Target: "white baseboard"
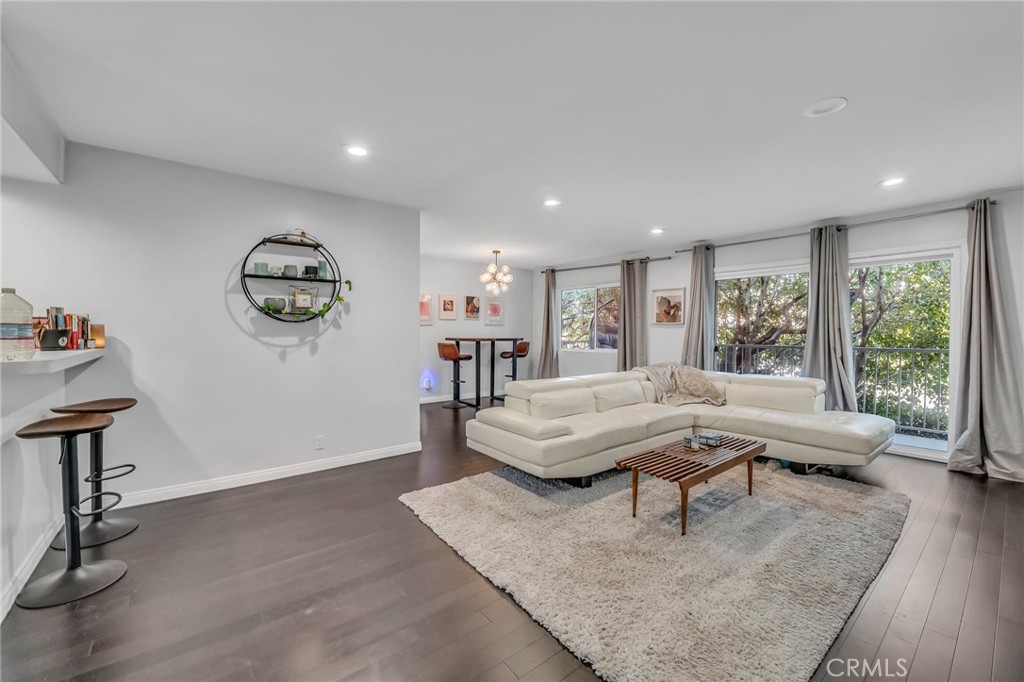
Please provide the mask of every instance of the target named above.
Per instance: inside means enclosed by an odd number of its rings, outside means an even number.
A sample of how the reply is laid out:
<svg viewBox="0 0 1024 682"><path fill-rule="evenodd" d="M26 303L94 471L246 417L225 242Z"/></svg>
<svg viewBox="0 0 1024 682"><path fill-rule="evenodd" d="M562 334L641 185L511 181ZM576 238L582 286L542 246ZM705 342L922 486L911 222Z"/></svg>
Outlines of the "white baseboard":
<svg viewBox="0 0 1024 682"><path fill-rule="evenodd" d="M420 404L427 404L441 402L445 402L453 400L454 398L453 394L444 394L446 395L426 396L421 396L419 400ZM465 393L460 396L462 400L469 401L474 401L476 397L474 393Z"/></svg>
<svg viewBox="0 0 1024 682"><path fill-rule="evenodd" d="M420 451L422 448L420 440L408 443L285 466L210 479L125 494L122 503L119 507L129 507L183 497L233 488L325 470Z"/></svg>
<svg viewBox="0 0 1024 682"><path fill-rule="evenodd" d="M0 619L6 616L8 612L14 604L16 597L27 583L32 573L47 550L56 532L63 525L63 516L58 514L51 522L45 532L39 537L29 553L14 573L9 583L4 586L2 597L2 609Z"/></svg>

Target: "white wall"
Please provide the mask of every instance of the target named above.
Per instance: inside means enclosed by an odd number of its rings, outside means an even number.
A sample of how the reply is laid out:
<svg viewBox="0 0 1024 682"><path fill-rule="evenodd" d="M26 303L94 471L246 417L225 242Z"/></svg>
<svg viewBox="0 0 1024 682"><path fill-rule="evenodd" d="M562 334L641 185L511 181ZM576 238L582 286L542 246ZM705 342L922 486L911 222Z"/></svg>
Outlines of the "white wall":
<svg viewBox="0 0 1024 682"><path fill-rule="evenodd" d="M0 564L0 616L6 613L45 551L59 523L61 512L61 482L58 462L59 446L53 441L20 440L14 437L15 431L47 414L50 407L66 403L65 372L30 376L11 376L5 370L0 389L0 403L2 415L2 444L0 454Z"/></svg>
<svg viewBox="0 0 1024 682"><path fill-rule="evenodd" d="M20 141L29 152L34 155L42 167L58 182L63 181L64 165L65 141L56 127L36 103L20 76L10 54L4 46L0 51L0 84L2 84L2 117L19 140L8 139L7 145Z"/></svg>
<svg viewBox="0 0 1024 682"><path fill-rule="evenodd" d="M479 280L489 261L483 257L478 263L423 256L420 260L420 292L432 295L432 324L420 326L419 383L421 401L449 400L452 393L452 365L438 358L437 343L448 337L521 337L532 342L533 279L531 270L512 268L513 281L508 292L504 294L506 319L504 325L485 325L483 310L478 320L465 320L464 301L466 295L480 296L482 302L486 295ZM496 344L495 384L499 395L510 370L510 361L501 360L497 353L511 349L511 343ZM474 361L462 362L462 395L463 399L476 395ZM438 320L438 299L440 294L454 294L456 298L456 320ZM490 383L490 344L481 344L481 382L484 387L484 395L488 395ZM539 346L532 343L529 356L517 365L518 378L532 378ZM462 352L475 355L474 344L462 343ZM433 387L428 391L422 386L428 377Z"/></svg>
<svg viewBox="0 0 1024 682"><path fill-rule="evenodd" d="M42 314L48 305L59 305L107 324L108 355L68 381L67 401L125 395L139 398L139 406L118 416L106 439L110 462L134 461L139 470L110 484L141 502L419 449L417 306L419 286L419 220L417 211L242 177L100 148L69 143L64 186L11 180L3 183L3 285L12 286ZM354 284L344 316L318 332L318 323L286 324L252 312L241 291L238 272L242 257L261 237L299 227L321 238ZM34 517L37 504L51 509L57 487L22 474L39 467L38 456L10 438L13 430L31 417L42 417L48 404L39 403L32 414L4 410L3 447L4 564L16 565L8 519ZM21 388L5 385L4 400L17 400ZM326 448L314 451L313 435L324 434ZM56 460L56 445L45 444L45 457Z"/></svg>
<svg viewBox="0 0 1024 682"><path fill-rule="evenodd" d="M691 253L681 253L673 256L671 260L648 263L648 308L647 312L648 328L648 362L652 364L663 362L679 362L682 355L683 338L685 329L685 325L654 325L650 323L653 318L653 303L649 292L658 289L676 289L681 288L685 289L684 309L688 310L690 289Z"/></svg>

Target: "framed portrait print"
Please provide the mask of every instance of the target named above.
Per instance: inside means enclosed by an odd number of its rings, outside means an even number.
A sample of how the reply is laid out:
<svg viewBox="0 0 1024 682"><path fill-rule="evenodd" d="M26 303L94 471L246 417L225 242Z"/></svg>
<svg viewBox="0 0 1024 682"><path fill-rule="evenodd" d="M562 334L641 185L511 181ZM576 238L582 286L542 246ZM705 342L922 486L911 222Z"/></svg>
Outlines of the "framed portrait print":
<svg viewBox="0 0 1024 682"><path fill-rule="evenodd" d="M480 315L481 301L479 296L467 295L465 297L464 316L466 320L480 320Z"/></svg>
<svg viewBox="0 0 1024 682"><path fill-rule="evenodd" d="M457 320L456 303L456 295L443 294L439 295L438 320Z"/></svg>
<svg viewBox="0 0 1024 682"><path fill-rule="evenodd" d="M651 320L653 325L682 325L684 321L684 302L685 288L676 289L661 289L652 291L653 312Z"/></svg>
<svg viewBox="0 0 1024 682"><path fill-rule="evenodd" d="M432 325L432 296L429 294L421 293L419 301L419 319L421 325Z"/></svg>
<svg viewBox="0 0 1024 682"><path fill-rule="evenodd" d="M503 297L493 296L487 296L484 302L485 324L496 326L503 325L505 320L504 301Z"/></svg>

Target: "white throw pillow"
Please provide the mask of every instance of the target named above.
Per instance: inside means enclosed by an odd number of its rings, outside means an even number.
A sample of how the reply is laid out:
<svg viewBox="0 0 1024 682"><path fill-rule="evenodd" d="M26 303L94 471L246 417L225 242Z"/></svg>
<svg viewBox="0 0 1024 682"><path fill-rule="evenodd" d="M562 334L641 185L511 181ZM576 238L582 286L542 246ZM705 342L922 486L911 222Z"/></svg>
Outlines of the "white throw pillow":
<svg viewBox="0 0 1024 682"><path fill-rule="evenodd" d="M552 419L582 413L595 412L595 405L594 396L590 388L574 388L557 391L549 391L535 394L530 398L531 414L535 417L542 419Z"/></svg>
<svg viewBox="0 0 1024 682"><path fill-rule="evenodd" d="M596 386L592 388L597 412L603 412L620 407L646 402L643 389L637 381L626 381L618 383Z"/></svg>

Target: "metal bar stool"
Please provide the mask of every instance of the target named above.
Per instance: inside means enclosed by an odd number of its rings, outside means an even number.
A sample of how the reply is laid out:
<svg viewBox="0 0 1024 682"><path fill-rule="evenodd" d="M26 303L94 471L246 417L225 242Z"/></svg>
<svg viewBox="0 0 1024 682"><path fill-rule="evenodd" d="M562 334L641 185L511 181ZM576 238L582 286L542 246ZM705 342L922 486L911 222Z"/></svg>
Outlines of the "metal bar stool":
<svg viewBox="0 0 1024 682"><path fill-rule="evenodd" d="M473 407L475 406L461 399L461 384L464 383L460 378L460 362L465 361L472 360L473 356L469 354L462 354L456 343L446 342L440 342L437 344L438 350L438 355L443 360L453 362L453 400L443 404L442 407L448 409L460 409L467 406Z"/></svg>
<svg viewBox="0 0 1024 682"><path fill-rule="evenodd" d="M116 560L103 560L87 563L82 563L79 518L94 513L81 511L81 503L110 495L117 499L110 507L120 502L121 496L115 493L101 493L79 500L78 479L77 435L101 431L113 424L113 417L107 414L78 414L47 419L33 423L16 432L17 437L27 439L59 437L61 442L62 490L66 551L66 568L38 579L26 586L16 599L16 604L25 608L41 608L69 603L105 589L126 574L127 567L124 562Z"/></svg>
<svg viewBox="0 0 1024 682"><path fill-rule="evenodd" d="M100 508L100 499L104 481L122 477L134 472L137 466L133 464L124 464L104 469L103 454L103 430L90 433L90 473L84 480L91 484L92 512L92 521L81 530L81 546L85 548L97 546L120 538L132 532L139 526L139 522L131 518L104 519L104 510ZM129 409L138 404L135 398L108 398L52 408L53 412L60 414L108 414ZM65 550L65 537L59 534L50 545L52 549Z"/></svg>
<svg viewBox="0 0 1024 682"><path fill-rule="evenodd" d="M527 357L530 349L530 341L520 341L516 344L515 351L515 357L517 360ZM513 380L517 380L517 373L516 362L512 362L511 374L505 374L504 376ZM513 351L501 351L500 356L503 360L513 360ZM492 396L492 399L504 401L506 395Z"/></svg>

